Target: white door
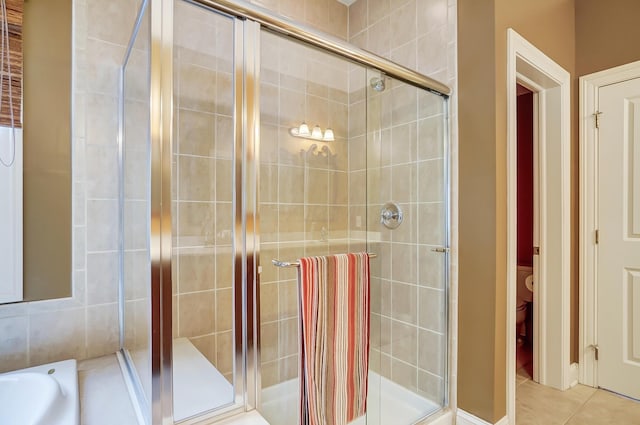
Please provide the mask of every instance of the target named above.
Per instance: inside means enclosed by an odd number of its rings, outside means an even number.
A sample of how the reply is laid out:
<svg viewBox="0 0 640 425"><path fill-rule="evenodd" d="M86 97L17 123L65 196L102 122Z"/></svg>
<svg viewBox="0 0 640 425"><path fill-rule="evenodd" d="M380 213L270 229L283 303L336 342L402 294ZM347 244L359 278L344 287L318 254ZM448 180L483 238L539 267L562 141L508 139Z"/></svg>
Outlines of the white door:
<svg viewBox="0 0 640 425"><path fill-rule="evenodd" d="M635 398L640 400L640 78L599 88L599 128L598 151L598 225L599 229L597 289L597 339L599 348L598 371L598 386Z"/></svg>

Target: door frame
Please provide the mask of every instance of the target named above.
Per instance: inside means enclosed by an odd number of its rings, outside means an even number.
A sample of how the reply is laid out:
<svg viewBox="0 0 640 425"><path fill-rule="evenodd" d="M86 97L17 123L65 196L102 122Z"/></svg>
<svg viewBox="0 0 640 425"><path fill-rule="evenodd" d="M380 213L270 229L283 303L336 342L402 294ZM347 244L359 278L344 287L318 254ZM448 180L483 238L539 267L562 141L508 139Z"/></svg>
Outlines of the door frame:
<svg viewBox="0 0 640 425"><path fill-rule="evenodd" d="M598 252L595 234L598 225L597 164L598 131L595 125L595 117L599 101L598 92L601 87L640 77L640 61L630 63L580 77L579 125L580 167L580 201L579 208L580 222L579 255L580 272L579 283L579 309L580 313L579 334L579 377L582 384L597 387L597 365L594 348L597 344L597 270Z"/></svg>
<svg viewBox="0 0 640 425"><path fill-rule="evenodd" d="M571 78L569 73L515 31L509 27L507 31L507 321L506 349L507 353L507 412L509 423L515 424L515 406L516 374L515 368L516 340L513 336L516 322L517 204L517 103L516 82L520 83L537 93L537 130L540 156L538 162L539 172L539 232L541 252L539 260L541 272L534 291L537 313L537 348L537 373L540 383L564 390L574 384L577 378L577 368L570 365L570 203L571 133L570 92ZM546 212L549 207L545 183L549 172L544 155L548 131L553 131L553 137L560 142L560 153L558 174L561 197L561 228L556 241L544 240L547 228ZM561 264L557 277L561 285L547 285L544 278L549 242L558 243L561 256ZM545 114L552 107L560 111L558 124L548 123ZM547 90L559 87L560 92L557 98L545 95ZM550 308L549 303L552 299L559 300L557 308ZM558 347L552 354L548 347Z"/></svg>

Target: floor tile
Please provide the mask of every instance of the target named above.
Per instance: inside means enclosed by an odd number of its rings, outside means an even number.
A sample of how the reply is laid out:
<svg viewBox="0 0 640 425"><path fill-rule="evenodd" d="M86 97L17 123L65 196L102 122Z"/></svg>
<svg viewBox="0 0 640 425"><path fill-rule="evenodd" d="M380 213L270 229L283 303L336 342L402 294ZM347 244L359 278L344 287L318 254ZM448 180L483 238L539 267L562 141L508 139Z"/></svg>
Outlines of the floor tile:
<svg viewBox="0 0 640 425"><path fill-rule="evenodd" d="M579 410L569 421L567 425L636 425L640 424L640 403L603 390L598 390Z"/></svg>
<svg viewBox="0 0 640 425"><path fill-rule="evenodd" d="M548 387L537 384L532 381L526 381L517 387L516 406L516 419L518 425L528 425L543 424L548 425L563 424L572 417L585 402L597 391L593 388L579 385L566 391L561 391Z"/></svg>

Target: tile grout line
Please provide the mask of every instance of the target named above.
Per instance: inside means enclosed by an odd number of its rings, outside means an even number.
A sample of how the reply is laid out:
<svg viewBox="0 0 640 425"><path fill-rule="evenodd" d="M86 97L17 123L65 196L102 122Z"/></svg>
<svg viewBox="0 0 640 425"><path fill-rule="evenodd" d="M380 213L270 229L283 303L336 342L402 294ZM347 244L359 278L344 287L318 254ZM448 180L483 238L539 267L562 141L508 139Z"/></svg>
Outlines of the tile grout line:
<svg viewBox="0 0 640 425"><path fill-rule="evenodd" d="M565 425L569 424L574 417L579 413L581 412L584 407L600 390L596 388L596 389L584 402L580 404L567 420L565 421L563 425Z"/></svg>

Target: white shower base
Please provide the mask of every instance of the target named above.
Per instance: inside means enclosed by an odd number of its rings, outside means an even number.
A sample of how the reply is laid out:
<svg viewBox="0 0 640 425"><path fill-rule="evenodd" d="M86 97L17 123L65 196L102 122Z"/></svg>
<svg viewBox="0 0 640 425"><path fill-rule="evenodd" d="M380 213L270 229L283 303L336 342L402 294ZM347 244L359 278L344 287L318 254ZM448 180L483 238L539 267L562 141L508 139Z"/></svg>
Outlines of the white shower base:
<svg viewBox="0 0 640 425"><path fill-rule="evenodd" d="M234 391L232 386L227 380L196 348L187 338L178 338L173 341L173 372L174 420L179 421L197 415L233 402Z"/></svg>
<svg viewBox="0 0 640 425"><path fill-rule="evenodd" d="M373 372L369 372L369 390L367 406L367 414L350 423L353 425L387 425L391 424L404 425L413 424L423 417L433 414L442 407L430 400L420 396L401 386ZM298 379L294 379L267 388L262 391L262 395L260 412L272 425L298 425L298 396L299 388Z"/></svg>

